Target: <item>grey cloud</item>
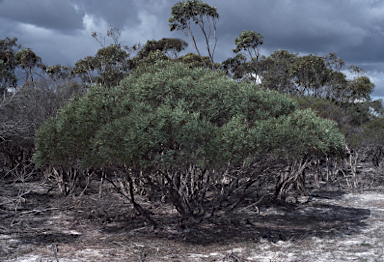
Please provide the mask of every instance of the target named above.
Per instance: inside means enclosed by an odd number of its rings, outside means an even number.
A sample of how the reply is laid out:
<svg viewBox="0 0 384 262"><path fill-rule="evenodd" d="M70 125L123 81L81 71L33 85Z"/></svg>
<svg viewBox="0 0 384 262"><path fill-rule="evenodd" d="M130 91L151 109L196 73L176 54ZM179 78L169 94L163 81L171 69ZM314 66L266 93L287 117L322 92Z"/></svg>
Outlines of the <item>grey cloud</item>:
<svg viewBox="0 0 384 262"><path fill-rule="evenodd" d="M101 18L106 22L113 27L119 28L123 28L127 24L133 27L139 25L140 21L138 14L138 7L135 1L116 1L94 0L91 1L87 0L71 0L71 3L75 5L86 14Z"/></svg>
<svg viewBox="0 0 384 262"><path fill-rule="evenodd" d="M73 30L81 29L83 25L83 20L82 20L84 13L75 11L75 8L66 1L44 0L36 0L32 1L28 0L6 0L0 3L0 17L8 19L13 22L30 24L48 29L59 30L67 33Z"/></svg>
<svg viewBox="0 0 384 262"><path fill-rule="evenodd" d="M359 5L354 5L346 1L258 1L252 2L244 0L223 4L223 12L222 17L224 30L238 34L243 30L253 30L259 32L265 36L265 47L273 49L288 49L292 51L305 52L322 52L326 51L330 48L335 49L346 46L355 46L361 44L370 33L371 28L364 21L370 14L362 11L368 8L363 8ZM217 1L217 5L221 4Z"/></svg>

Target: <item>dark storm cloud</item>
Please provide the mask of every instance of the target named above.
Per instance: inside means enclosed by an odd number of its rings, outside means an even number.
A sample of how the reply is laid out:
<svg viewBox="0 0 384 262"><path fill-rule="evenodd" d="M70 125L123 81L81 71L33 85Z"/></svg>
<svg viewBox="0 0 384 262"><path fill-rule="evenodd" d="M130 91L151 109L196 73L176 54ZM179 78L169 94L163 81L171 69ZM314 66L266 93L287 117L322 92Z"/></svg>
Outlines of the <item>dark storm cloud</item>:
<svg viewBox="0 0 384 262"><path fill-rule="evenodd" d="M376 84L375 94L384 94L384 47L384 0L356 0L350 1L318 0L314 1L302 0L238 0L234 1L206 0L209 5L217 7L220 18L217 28L218 41L215 56L215 61L220 62L235 54L231 50L235 47L234 40L244 30L252 30L264 35L264 44L261 51L263 55L268 55L278 49L285 49L295 53L324 55L330 52L335 52L349 64L358 64L367 70L367 74ZM171 8L178 0L66 0L0 0L0 38L17 37L22 45L31 48L48 63L74 64L78 59L94 54L100 46L91 36L93 30L105 34L109 26L120 29L122 42L127 45L132 45L138 42L145 44L146 40L158 39L165 37L175 37L187 40L182 32L170 32L167 20L170 16ZM206 55L204 40L199 29L195 28L195 33L200 51ZM190 43L187 52L196 52Z"/></svg>
<svg viewBox="0 0 384 262"><path fill-rule="evenodd" d="M383 53L378 51L380 45L383 41L383 27L384 23L383 2L366 0L354 1L338 1L324 0L318 1L296 0L242 0L232 1L212 0L207 3L217 7L220 18L217 31L219 39L216 58L222 62L234 47L234 39L244 30L253 30L262 34L265 38L264 51L272 52L278 49L286 49L290 51L304 53L319 53L337 52L356 61L362 61L369 58L379 60L383 59ZM127 31L126 37L135 43L134 37L140 37L135 42L164 37L177 37L184 38L183 34L179 32L170 33L167 21L170 15L171 7L178 1L174 0L132 0L128 1L82 0L52 1L46 0L6 0L0 3L0 17L17 22L28 23L38 27L59 30L74 30L83 29L85 16L93 18L97 30L97 23L103 23Z"/></svg>
<svg viewBox="0 0 384 262"><path fill-rule="evenodd" d="M21 23L30 24L39 27L67 32L78 29L81 29L83 25L83 13L75 10L74 6L70 5L67 1L45 0L32 0L34 1L26 0L6 0L1 2L0 3L0 17L10 20L11 23Z"/></svg>
<svg viewBox="0 0 384 262"><path fill-rule="evenodd" d="M222 26L219 30L224 30L224 33L237 35L244 30L253 30L262 34L265 38L265 42L264 47L272 51L278 49L286 49L292 51L306 53L317 53L344 50L358 46L362 46L366 38L379 32L383 32L378 25L383 22L384 16L380 15L380 11L383 10L383 3L379 7L377 2L367 1L307 1L299 0L295 1L283 0L271 0L255 1L239 0L221 3L216 1L219 13L221 13Z"/></svg>
<svg viewBox="0 0 384 262"><path fill-rule="evenodd" d="M216 7L220 17L217 31L219 40L216 59L220 61L232 55L231 51L234 47L234 39L244 30L251 30L261 33L264 37L263 49L265 53L270 53L278 49L286 49L293 52L325 54L331 52L340 52L361 45L370 34L374 34L375 28L374 20L381 16L373 14L375 9L365 1L357 1L353 4L349 1L310 1L298 0L294 1L286 0L265 0L255 1L247 0L227 1L213 0L208 3ZM165 22L170 14L170 10L160 15Z"/></svg>

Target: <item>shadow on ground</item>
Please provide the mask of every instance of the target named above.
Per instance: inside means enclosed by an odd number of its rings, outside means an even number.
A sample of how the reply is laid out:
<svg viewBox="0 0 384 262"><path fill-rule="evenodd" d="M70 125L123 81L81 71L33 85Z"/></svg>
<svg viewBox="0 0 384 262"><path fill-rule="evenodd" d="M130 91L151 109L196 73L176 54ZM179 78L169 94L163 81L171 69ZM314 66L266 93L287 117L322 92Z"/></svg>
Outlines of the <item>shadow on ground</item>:
<svg viewBox="0 0 384 262"><path fill-rule="evenodd" d="M75 235L68 233L38 233L36 234L24 234L19 236L18 239L19 239L21 244L45 245L49 245L53 243L59 243L66 244L75 243L79 235Z"/></svg>
<svg viewBox="0 0 384 262"><path fill-rule="evenodd" d="M262 207L260 213L252 212L245 212L215 219L208 220L200 223L181 224L176 216L170 216L156 217L161 227L157 230L151 230L149 228L142 228L145 224L140 225L141 231L132 227L135 223L128 221L107 225L102 229L107 233L120 233L132 231L132 235L139 237L149 237L153 239L164 239L185 242L198 245L221 244L227 244L233 242L259 242L262 238L271 242L303 240L307 237L332 238L360 233L367 225L364 221L369 218L372 212L368 209L355 208L334 204L329 204L308 202L304 204L292 204L281 206L272 206Z"/></svg>

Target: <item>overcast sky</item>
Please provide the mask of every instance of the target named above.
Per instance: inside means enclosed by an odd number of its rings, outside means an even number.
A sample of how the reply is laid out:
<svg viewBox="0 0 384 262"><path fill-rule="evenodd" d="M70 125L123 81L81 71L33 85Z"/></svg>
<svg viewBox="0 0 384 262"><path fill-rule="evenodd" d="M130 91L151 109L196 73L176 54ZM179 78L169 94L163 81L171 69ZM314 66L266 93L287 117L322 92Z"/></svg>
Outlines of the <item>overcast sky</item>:
<svg viewBox="0 0 384 262"><path fill-rule="evenodd" d="M233 55L234 39L244 30L253 30L264 36L264 43L261 53L267 55L278 49L285 49L295 53L324 55L334 51L349 64L356 64L367 70L367 75L376 85L373 97L384 97L384 0L221 0L205 0L209 5L217 7L220 18L217 28L218 43L214 58L218 63ZM72 67L76 61L86 56L95 54L101 46L90 36L93 31L105 33L109 26L120 29L122 44L130 46L136 43L145 44L147 40L158 40L164 37L172 37L187 40L182 32L170 32L167 20L170 16L171 7L179 1L176 0L0 0L0 39L16 37L22 46L30 48L43 59L43 63L50 65L60 64ZM204 42L199 42L200 49L204 51ZM191 44L187 51L193 51Z"/></svg>

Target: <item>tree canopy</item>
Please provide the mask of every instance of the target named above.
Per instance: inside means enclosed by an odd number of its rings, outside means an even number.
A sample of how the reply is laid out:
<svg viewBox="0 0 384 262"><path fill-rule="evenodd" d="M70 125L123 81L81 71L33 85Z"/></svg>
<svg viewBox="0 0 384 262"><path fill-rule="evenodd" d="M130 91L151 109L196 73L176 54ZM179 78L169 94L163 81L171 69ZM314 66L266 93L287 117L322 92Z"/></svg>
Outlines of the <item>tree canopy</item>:
<svg viewBox="0 0 384 262"><path fill-rule="evenodd" d="M18 65L24 70L25 74L25 81L28 81L29 79L33 82L34 81L34 77L35 71L37 68L43 68L42 59L38 56L29 48L26 48L19 51L15 54L15 58L16 60Z"/></svg>
<svg viewBox="0 0 384 262"><path fill-rule="evenodd" d="M219 18L219 15L216 8L211 6L200 0L188 0L183 2L179 2L174 5L171 10L171 16L168 20L171 31L178 30L182 31L190 42L192 43L194 47L201 59L203 64L208 67L197 45L196 39L192 27L194 24L198 25L202 32L206 43L206 46L211 65L211 69L214 70L215 68L213 57L217 42L216 31L216 25ZM214 39L214 43L212 48L210 41L212 36Z"/></svg>
<svg viewBox="0 0 384 262"><path fill-rule="evenodd" d="M16 53L20 46L17 42L17 38L11 38L7 37L0 41L0 96L7 92L7 88L15 86L17 82L17 78L15 74L15 70L17 66L17 62L15 56Z"/></svg>
<svg viewBox="0 0 384 262"><path fill-rule="evenodd" d="M151 52L158 50L169 56L173 58L176 58L178 53L184 50L188 45L188 43L180 39L176 38L163 38L157 41L155 40L149 40L140 50L136 56L138 60L142 59L147 56Z"/></svg>
<svg viewBox="0 0 384 262"><path fill-rule="evenodd" d="M101 84L107 88L116 85L130 72L131 68L131 61L129 58L129 53L118 45L113 44L108 46L100 48L97 52L95 56L88 56L83 59L78 60L75 65L71 72L72 74L80 77L85 83L91 84ZM93 72L96 71L96 74Z"/></svg>

